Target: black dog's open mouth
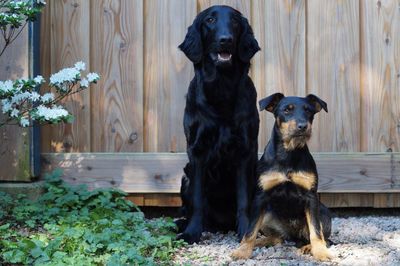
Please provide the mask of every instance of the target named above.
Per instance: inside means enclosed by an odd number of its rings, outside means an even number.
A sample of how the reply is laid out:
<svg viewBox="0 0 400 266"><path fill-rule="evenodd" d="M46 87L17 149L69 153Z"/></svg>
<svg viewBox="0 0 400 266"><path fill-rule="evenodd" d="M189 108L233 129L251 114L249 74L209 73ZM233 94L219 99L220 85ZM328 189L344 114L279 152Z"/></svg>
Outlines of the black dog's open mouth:
<svg viewBox="0 0 400 266"><path fill-rule="evenodd" d="M228 52L220 52L216 53L211 53L210 55L213 60L216 64L221 65L230 64L232 61L232 54Z"/></svg>
<svg viewBox="0 0 400 266"><path fill-rule="evenodd" d="M230 62L232 57L232 54L223 52L219 53L218 54L218 61L221 62Z"/></svg>

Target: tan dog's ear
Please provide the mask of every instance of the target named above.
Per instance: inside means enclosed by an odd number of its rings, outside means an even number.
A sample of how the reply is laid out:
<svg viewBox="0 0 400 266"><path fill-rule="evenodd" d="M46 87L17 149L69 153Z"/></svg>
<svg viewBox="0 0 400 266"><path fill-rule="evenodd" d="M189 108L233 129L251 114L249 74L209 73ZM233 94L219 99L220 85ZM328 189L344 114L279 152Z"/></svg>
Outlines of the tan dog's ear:
<svg viewBox="0 0 400 266"><path fill-rule="evenodd" d="M326 102L322 100L318 97L312 94L310 94L306 96L306 98L309 102L309 103L315 107L315 113L317 113L321 111L321 109L324 109L327 113L328 111L327 104Z"/></svg>
<svg viewBox="0 0 400 266"><path fill-rule="evenodd" d="M281 99L285 97L282 93L276 93L262 99L259 101L259 105L260 111L265 110L269 111L270 112L274 112L274 110L278 104L281 100Z"/></svg>

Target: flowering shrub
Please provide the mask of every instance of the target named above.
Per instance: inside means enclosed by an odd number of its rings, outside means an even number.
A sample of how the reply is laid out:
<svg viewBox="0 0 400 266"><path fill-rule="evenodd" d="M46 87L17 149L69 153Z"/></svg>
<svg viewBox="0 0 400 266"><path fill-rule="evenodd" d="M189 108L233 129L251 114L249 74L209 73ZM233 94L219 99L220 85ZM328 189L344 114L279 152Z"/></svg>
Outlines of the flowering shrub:
<svg viewBox="0 0 400 266"><path fill-rule="evenodd" d="M77 62L74 67L66 68L50 76L49 87L55 89L55 94L51 92L45 93L41 95L37 91L40 86L46 82L42 76L38 76L32 79L24 79L0 81L0 104L1 110L6 116L5 120L0 122L0 126L16 124L25 127L32 125L32 120L42 124L47 123L53 124L61 122L72 122L73 116L58 103L67 96L81 91L89 87L90 83L95 83L99 80L99 75L95 73L89 73L84 79L81 72L85 70L85 64L82 62ZM5 49L16 39L28 23L36 20L46 2L42 0L30 0L20 1L0 0L0 29L1 35L4 39L3 46L0 51L0 56L4 53Z"/></svg>
<svg viewBox="0 0 400 266"><path fill-rule="evenodd" d="M81 72L85 70L85 63L81 62L77 62L74 67L66 68L50 76L49 87L54 88L56 94L48 92L41 95L35 89L46 82L42 76L38 76L32 79L19 79L15 81L8 80L6 81L0 81L0 90L1 110L8 118L0 124L0 126L8 124L15 124L19 123L22 127L30 126L32 121L36 121L42 124L47 123L52 124L62 122L72 122L73 116L58 103L67 96L81 91L89 87L90 84L95 83L100 79L99 75L95 73L90 73L83 77Z"/></svg>
<svg viewBox="0 0 400 266"><path fill-rule="evenodd" d="M4 53L5 49L17 38L24 28L28 23L36 20L42 9L45 6L46 2L42 0L30 0L20 1L0 0L0 29L1 35L4 39L3 47L2 47L0 52L0 56Z"/></svg>

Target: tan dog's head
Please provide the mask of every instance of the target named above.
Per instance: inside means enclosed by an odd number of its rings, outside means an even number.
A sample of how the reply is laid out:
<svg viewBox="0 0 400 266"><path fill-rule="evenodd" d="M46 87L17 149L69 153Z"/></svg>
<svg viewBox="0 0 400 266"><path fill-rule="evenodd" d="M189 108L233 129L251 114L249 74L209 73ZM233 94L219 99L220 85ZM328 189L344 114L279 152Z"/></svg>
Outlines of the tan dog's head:
<svg viewBox="0 0 400 266"><path fill-rule="evenodd" d="M259 101L260 106L260 110L266 110L274 114L276 121L275 125L279 130L284 146L287 150L291 150L302 147L304 146L311 136L312 130L312 124L315 114L319 112L323 109L328 113L327 104L323 100L312 94L310 94L304 98L300 97L286 97L280 93L276 93Z"/></svg>

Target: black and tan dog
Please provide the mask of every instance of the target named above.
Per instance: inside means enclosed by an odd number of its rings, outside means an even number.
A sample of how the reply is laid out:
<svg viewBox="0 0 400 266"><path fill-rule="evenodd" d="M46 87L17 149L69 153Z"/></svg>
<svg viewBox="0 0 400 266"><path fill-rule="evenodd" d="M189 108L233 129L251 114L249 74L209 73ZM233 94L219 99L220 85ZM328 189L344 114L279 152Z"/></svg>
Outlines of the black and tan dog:
<svg viewBox="0 0 400 266"><path fill-rule="evenodd" d="M274 245L285 240L295 241L303 253L311 253L317 260L328 260L332 257L327 248L326 243L331 231L331 218L328 209L319 201L317 193L318 177L316 165L306 143L311 135L311 127L314 115L323 109L327 112L327 104L316 96L311 94L304 98L296 97L286 97L280 93L276 93L260 101L260 109L272 112L276 119L270 140L258 165L259 185L252 206L249 227L243 239L239 248L232 253L232 257L236 259L245 259L251 257L254 246ZM264 236L260 239L256 239L259 229Z"/></svg>

